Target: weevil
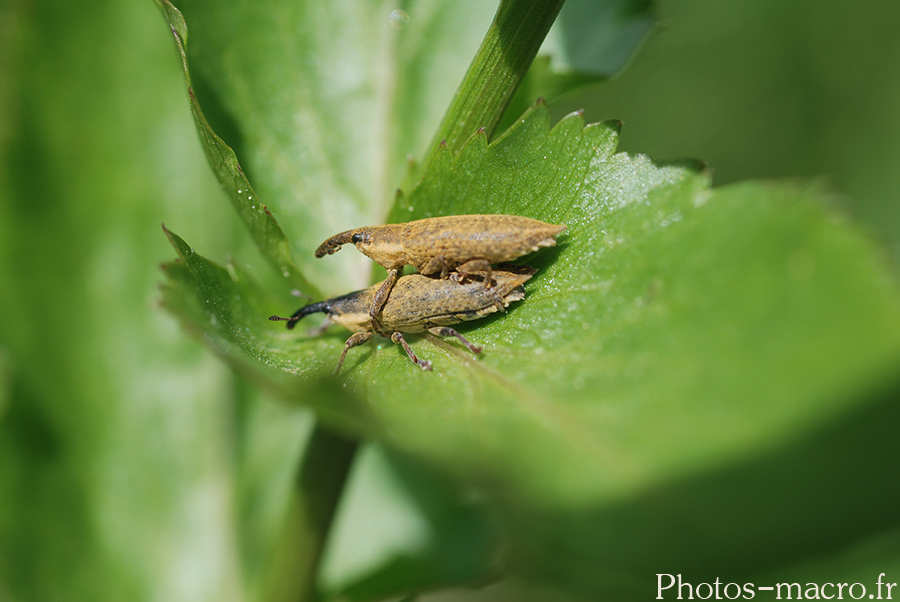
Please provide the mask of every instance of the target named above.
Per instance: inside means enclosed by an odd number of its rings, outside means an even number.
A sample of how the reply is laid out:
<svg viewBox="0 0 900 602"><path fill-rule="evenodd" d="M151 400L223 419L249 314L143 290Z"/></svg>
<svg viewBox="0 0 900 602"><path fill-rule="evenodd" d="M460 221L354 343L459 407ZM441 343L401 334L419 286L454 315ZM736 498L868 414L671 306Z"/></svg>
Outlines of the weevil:
<svg viewBox="0 0 900 602"><path fill-rule="evenodd" d="M483 287L490 289L494 280L490 264L510 261L541 248L555 245L557 235L566 229L566 225L555 225L520 216L475 214L429 218L404 223L356 228L335 235L323 242L314 253L317 258L337 252L343 244L352 243L362 252L388 271L388 275L374 295L369 310L369 315L375 322L374 326L377 331L381 319L376 319L389 297L403 266L412 265L423 275L439 275L441 279L451 278L461 283L477 272L483 274ZM498 309L504 309L503 296L498 292L493 298Z"/></svg>
<svg viewBox="0 0 900 602"><path fill-rule="evenodd" d="M525 298L522 284L531 278L536 270L527 266L504 266L493 271L494 286L489 292L479 280L471 280L465 283L437 279L418 274L405 275L397 280L392 293L381 314L381 325L394 343L402 345L410 359L424 370L431 370L431 362L417 358L401 334L427 331L436 336L454 336L472 352L478 354L482 350L448 325L478 319L497 311L495 294L501 298L504 308L513 302ZM339 324L354 332L346 342L335 371L339 373L349 350L370 340L375 329L368 309L383 284L379 283L363 290L304 306L289 317L269 316L271 321L286 321L289 329L294 327L300 319L314 313L326 313L326 327L330 322Z"/></svg>

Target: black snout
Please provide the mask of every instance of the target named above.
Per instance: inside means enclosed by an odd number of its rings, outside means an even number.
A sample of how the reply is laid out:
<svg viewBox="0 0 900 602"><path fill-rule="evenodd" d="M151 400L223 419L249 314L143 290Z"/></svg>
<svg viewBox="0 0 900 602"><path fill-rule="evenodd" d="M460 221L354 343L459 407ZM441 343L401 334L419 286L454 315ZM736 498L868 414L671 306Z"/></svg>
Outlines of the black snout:
<svg viewBox="0 0 900 602"><path fill-rule="evenodd" d="M276 321L285 321L288 329L293 329L297 322L303 318L311 314L320 312L330 314L332 309L331 304L331 300L327 300L307 305L298 310L288 318L284 318L279 316L270 316L269 320Z"/></svg>

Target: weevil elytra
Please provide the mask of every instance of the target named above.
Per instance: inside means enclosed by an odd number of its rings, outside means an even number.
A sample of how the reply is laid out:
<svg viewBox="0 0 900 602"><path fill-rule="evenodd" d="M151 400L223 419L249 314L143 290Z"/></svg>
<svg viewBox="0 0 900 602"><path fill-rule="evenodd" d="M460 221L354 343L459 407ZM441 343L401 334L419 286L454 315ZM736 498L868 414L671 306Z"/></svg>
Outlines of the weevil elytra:
<svg viewBox="0 0 900 602"><path fill-rule="evenodd" d="M383 308L403 266L412 265L423 275L440 275L441 280L450 277L461 282L475 273L484 274L483 284L485 288L491 288L493 280L491 264L510 261L541 248L555 245L557 235L566 229L566 225L555 225L520 216L476 214L428 218L405 223L363 227L340 233L323 242L315 252L316 257L332 254L340 249L343 244L352 243L363 253L388 270L388 276L373 297L368 314L374 319ZM503 306L502 294L492 296L500 310Z"/></svg>
<svg viewBox="0 0 900 602"><path fill-rule="evenodd" d="M431 370L431 362L419 358L414 354L401 333L415 333L427 331L436 336L453 336L474 353L482 351L448 325L481 318L497 311L495 294L501 298L504 308L513 302L525 298L522 284L531 278L535 270L527 266L506 266L493 271L494 286L490 291L478 279L462 283L413 274L399 278L388 301L384 306L380 321L393 342L402 345L410 359L424 370ZM272 321L287 321L287 328L293 328L299 320L313 313L324 312L330 322L339 324L354 332L346 342L335 371L339 373L349 349L367 342L373 335L373 322L368 310L382 283L380 283L363 290L304 306L290 317L270 316Z"/></svg>

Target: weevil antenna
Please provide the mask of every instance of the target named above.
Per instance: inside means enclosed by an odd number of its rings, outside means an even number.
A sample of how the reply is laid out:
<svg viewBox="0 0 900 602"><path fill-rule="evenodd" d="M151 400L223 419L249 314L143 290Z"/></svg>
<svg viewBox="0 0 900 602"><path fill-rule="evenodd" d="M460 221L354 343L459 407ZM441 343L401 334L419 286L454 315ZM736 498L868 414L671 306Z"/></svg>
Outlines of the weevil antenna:
<svg viewBox="0 0 900 602"><path fill-rule="evenodd" d="M329 301L321 301L321 302L310 304L301 308L289 317L285 317L274 315L268 317L269 321L286 321L288 329L293 329L297 322L310 314L320 312L329 314L331 310L331 306Z"/></svg>

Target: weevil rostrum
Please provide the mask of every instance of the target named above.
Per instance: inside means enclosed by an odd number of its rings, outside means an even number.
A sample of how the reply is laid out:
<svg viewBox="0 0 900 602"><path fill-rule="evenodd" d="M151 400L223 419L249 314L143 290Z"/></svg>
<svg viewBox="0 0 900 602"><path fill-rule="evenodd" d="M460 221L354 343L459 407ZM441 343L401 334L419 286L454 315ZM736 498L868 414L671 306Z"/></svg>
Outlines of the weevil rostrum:
<svg viewBox="0 0 900 602"><path fill-rule="evenodd" d="M557 235L566 229L566 225L555 225L524 217L508 215L476 214L427 218L404 223L356 228L335 235L323 242L314 253L319 258L338 251L343 244L352 243L362 252L388 271L388 276L373 295L369 309L369 316L375 320L374 327L377 331L382 319L377 318L397 281L401 267L412 264L421 274L464 282L474 274L483 274L483 287L491 290L494 280L490 264L510 261L541 248L555 245ZM504 309L503 296L498 290L492 297L498 309Z"/></svg>
<svg viewBox="0 0 900 602"><path fill-rule="evenodd" d="M498 310L495 297L499 296L505 309L512 302L525 298L522 284L531 278L535 270L527 266L505 266L492 272L493 288L488 290L480 280L472 280L462 283L413 274L403 276L398 279L380 317L381 325L394 343L401 344L410 359L424 370L431 370L431 362L417 357L401 334L427 331L436 336L453 336L474 353L481 353L480 349L448 325L482 318ZM379 283L365 289L305 306L289 317L269 316L272 321L287 321L287 328L293 328L299 320L313 313L325 313L328 321L342 325L353 332L346 342L335 371L339 373L349 350L372 339L374 328L369 309L383 283Z"/></svg>

